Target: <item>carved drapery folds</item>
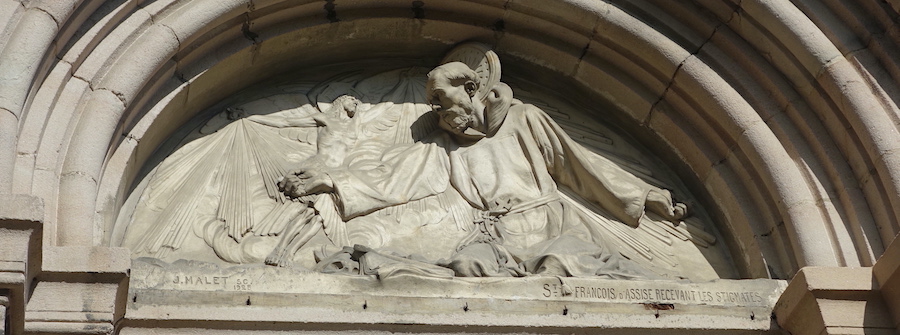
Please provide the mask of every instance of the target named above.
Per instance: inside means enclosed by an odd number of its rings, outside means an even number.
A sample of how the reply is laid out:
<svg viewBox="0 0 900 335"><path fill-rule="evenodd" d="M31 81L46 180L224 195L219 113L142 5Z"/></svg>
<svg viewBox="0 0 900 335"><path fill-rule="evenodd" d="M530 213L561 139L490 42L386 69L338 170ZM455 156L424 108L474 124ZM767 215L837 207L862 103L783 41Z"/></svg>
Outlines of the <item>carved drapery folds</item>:
<svg viewBox="0 0 900 335"><path fill-rule="evenodd" d="M685 278L704 280L735 275L723 248L716 247L711 225L698 204L693 211L701 215L687 216L687 205L673 199L671 176L611 129L598 123L578 124L585 114L567 105L553 106L526 90L516 93L501 81L498 55L481 44L469 43L452 50L437 69L409 67L394 70L335 73L328 80L298 84L296 79L246 94L195 128L173 153L147 174L133 195L134 212L122 214L113 234L138 257L255 263L343 272L350 267L383 277L399 268L424 275L493 276L520 276L534 274L573 276L598 275L615 278ZM316 178L327 179L327 189L310 189ZM464 71L472 71L468 81L458 76ZM551 114L563 119L561 127ZM346 262L367 263L349 267Z"/></svg>

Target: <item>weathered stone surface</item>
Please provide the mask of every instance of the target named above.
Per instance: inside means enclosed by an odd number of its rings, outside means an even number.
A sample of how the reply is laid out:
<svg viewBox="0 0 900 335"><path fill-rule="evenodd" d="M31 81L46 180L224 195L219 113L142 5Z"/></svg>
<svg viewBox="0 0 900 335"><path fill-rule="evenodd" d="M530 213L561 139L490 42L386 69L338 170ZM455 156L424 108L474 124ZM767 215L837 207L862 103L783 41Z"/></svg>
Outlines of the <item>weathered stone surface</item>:
<svg viewBox="0 0 900 335"><path fill-rule="evenodd" d="M484 45L469 43L448 52L446 63L434 69L408 68L326 81L313 86L292 80L284 83L292 92L228 102L225 109L189 135L183 146L163 161L131 196L136 207L120 215L115 232L124 231L122 243L136 255L168 260L187 259L287 266L295 264L319 271L332 271L333 262L360 268L357 274L390 275L396 271L412 271L427 276L511 276L545 273L566 276L605 276L611 278L689 278L702 281L731 275L726 257L716 256L715 237L700 217L687 219L687 205L677 201L660 176L628 143L613 132L577 123L581 113L558 108L526 91L518 96L536 105L518 103L511 88L501 81L499 56ZM465 88L453 76L466 76ZM371 253L366 256L347 256L356 253ZM607 148L592 153L587 148ZM422 103L429 100L440 108Z"/></svg>
<svg viewBox="0 0 900 335"><path fill-rule="evenodd" d="M208 263L185 261L169 264L149 259L135 260L129 296L128 318L138 320L158 319L172 321L285 321L333 324L348 322L358 328L373 322L393 324L511 327L543 327L577 329L596 327L613 328L664 328L669 327L700 330L717 327L716 322L728 322L731 329L764 331L769 329L771 309L786 284L783 280L724 280L702 283L638 280L627 281L584 278L533 277L523 279L479 278L429 278L401 275L381 280L371 277L338 276L258 265L221 268Z"/></svg>

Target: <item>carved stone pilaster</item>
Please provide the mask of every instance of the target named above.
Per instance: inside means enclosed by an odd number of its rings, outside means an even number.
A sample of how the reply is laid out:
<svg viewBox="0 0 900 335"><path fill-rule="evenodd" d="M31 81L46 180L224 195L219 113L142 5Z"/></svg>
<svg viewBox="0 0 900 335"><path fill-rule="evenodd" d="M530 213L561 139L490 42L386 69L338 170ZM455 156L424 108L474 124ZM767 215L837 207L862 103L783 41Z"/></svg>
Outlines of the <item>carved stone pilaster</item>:
<svg viewBox="0 0 900 335"><path fill-rule="evenodd" d="M776 305L774 312L780 326L792 334L895 334L897 329L891 318L890 311L880 288L873 275L873 267L850 268L846 267L807 267L800 270L790 283Z"/></svg>
<svg viewBox="0 0 900 335"><path fill-rule="evenodd" d="M900 239L895 238L873 267L873 273L879 285L883 299L884 299L892 317L894 327L900 332Z"/></svg>
<svg viewBox="0 0 900 335"><path fill-rule="evenodd" d="M30 284L40 270L41 260L41 243L43 212L43 203L40 198L28 195L0 194L0 224L0 292L6 292L1 294L6 300L3 309L5 331L10 334L18 334L22 332L24 324L24 310L25 302L30 294Z"/></svg>
<svg viewBox="0 0 900 335"><path fill-rule="evenodd" d="M44 252L43 268L27 306L25 313L25 332L35 334L51 333L56 334L109 334L114 332L116 322L123 317L128 287L128 276L131 264L127 249L121 248L69 246L71 247L45 247Z"/></svg>

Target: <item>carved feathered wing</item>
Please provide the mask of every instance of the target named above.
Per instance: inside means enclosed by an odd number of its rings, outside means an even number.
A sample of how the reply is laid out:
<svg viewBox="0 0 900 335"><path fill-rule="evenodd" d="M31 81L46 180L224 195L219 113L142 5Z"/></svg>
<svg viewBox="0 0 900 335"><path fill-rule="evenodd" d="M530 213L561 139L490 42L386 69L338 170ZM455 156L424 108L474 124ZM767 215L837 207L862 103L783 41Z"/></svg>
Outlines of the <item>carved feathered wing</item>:
<svg viewBox="0 0 900 335"><path fill-rule="evenodd" d="M198 208L210 198L216 199L214 220L219 221L229 237L238 243L246 235L252 232L258 235L271 235L279 233L302 210L302 206L287 200L277 187L277 183L291 168L297 157L311 156L315 150L312 146L288 139L269 127L240 118L215 133L186 145L162 163L150 181L149 191L145 194L148 204L159 211L149 229L137 240L136 249L149 252L163 258L169 252L180 248L183 242L195 225L206 224L198 215ZM268 197L274 200L275 204L259 222L255 222L258 209L253 206L254 191L261 186ZM288 160L286 153L290 153L296 158Z"/></svg>

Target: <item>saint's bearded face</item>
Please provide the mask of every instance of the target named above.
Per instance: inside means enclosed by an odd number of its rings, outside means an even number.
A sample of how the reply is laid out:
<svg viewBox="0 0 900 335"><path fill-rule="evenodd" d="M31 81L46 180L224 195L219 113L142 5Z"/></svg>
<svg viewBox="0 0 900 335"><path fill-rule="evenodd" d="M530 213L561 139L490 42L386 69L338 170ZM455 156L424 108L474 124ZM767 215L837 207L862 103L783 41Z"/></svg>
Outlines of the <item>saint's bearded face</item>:
<svg viewBox="0 0 900 335"><path fill-rule="evenodd" d="M474 126L476 121L475 114L477 110L473 102L469 92L467 92L465 83L456 85L445 78L434 78L431 84L431 103L436 104L435 111L439 117L439 126L443 129L454 134L461 134L467 129Z"/></svg>

